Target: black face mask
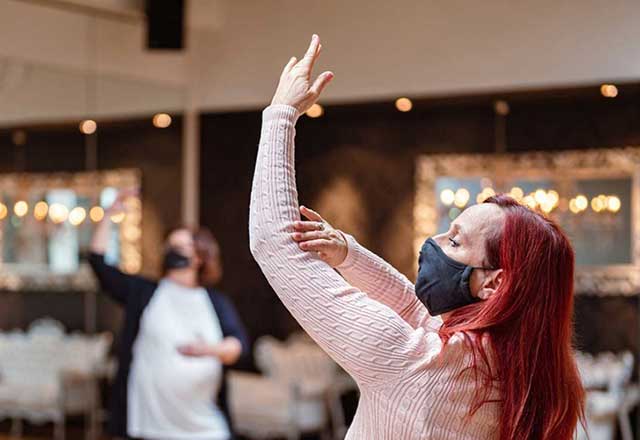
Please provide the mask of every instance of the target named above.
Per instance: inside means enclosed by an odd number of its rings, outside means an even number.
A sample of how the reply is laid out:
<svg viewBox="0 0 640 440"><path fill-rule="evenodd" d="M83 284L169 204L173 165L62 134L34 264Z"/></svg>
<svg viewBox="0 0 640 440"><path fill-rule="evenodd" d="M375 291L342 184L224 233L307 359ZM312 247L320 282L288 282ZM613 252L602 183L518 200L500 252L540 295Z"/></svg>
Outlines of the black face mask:
<svg viewBox="0 0 640 440"><path fill-rule="evenodd" d="M476 267L466 265L447 256L440 246L430 237L424 244L420 253L418 277L415 286L415 292L421 302L425 305L432 316L439 315L480 301L480 299L472 296L470 291L469 284L471 274L474 269L493 270L492 268Z"/></svg>
<svg viewBox="0 0 640 440"><path fill-rule="evenodd" d="M189 267L191 264L191 259L178 252L175 248L168 248L164 256L163 263L163 267L165 271L173 269L180 269Z"/></svg>

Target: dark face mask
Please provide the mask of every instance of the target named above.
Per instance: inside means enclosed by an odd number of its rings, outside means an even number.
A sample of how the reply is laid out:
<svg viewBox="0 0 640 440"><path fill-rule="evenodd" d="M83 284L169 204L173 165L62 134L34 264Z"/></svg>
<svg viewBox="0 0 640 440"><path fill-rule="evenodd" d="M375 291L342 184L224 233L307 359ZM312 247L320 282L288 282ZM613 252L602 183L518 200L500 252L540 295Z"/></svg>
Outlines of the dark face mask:
<svg viewBox="0 0 640 440"><path fill-rule="evenodd" d="M440 246L430 237L424 244L421 250L419 262L419 271L415 286L416 295L427 308L431 316L436 316L480 301L480 299L472 296L469 285L471 274L474 269L493 270L492 268L476 267L466 265L447 256Z"/></svg>
<svg viewBox="0 0 640 440"><path fill-rule="evenodd" d="M164 256L163 263L163 267L165 271L175 269L180 269L189 267L191 264L191 259L178 252L175 248L168 248Z"/></svg>

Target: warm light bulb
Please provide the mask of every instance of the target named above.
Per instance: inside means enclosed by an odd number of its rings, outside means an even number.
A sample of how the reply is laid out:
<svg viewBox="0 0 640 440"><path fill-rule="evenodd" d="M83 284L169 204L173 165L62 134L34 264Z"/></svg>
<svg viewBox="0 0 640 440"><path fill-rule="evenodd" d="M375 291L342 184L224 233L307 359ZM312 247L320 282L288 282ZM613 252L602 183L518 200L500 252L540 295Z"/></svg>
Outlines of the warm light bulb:
<svg viewBox="0 0 640 440"><path fill-rule="evenodd" d="M610 196L607 201L607 208L610 212L614 212L614 213L619 211L621 207L621 200L616 196Z"/></svg>
<svg viewBox="0 0 640 440"><path fill-rule="evenodd" d="M60 224L67 220L69 213L69 211L67 207L59 203L52 203L49 208L49 216L53 223Z"/></svg>
<svg viewBox="0 0 640 440"><path fill-rule="evenodd" d="M536 208L538 204L534 196L530 194L530 195L525 196L523 199L523 203L528 207L531 209L535 209Z"/></svg>
<svg viewBox="0 0 640 440"><path fill-rule="evenodd" d="M537 189L534 194L534 197L537 203L541 205L545 204L547 201L547 192L542 189Z"/></svg>
<svg viewBox="0 0 640 440"><path fill-rule="evenodd" d="M572 213L576 214L580 212L580 210L577 205L576 198L572 198L569 203L569 208Z"/></svg>
<svg viewBox="0 0 640 440"><path fill-rule="evenodd" d="M503 100L498 100L494 102L494 109L495 113L499 115L504 116L508 115L510 111L510 108L508 102Z"/></svg>
<svg viewBox="0 0 640 440"><path fill-rule="evenodd" d="M551 190L547 192L547 201L552 204L553 208L554 207L558 206L559 202L559 194L556 190Z"/></svg>
<svg viewBox="0 0 640 440"><path fill-rule="evenodd" d="M172 122L172 120L171 116L165 113L159 113L153 116L153 125L158 128L166 128L170 126Z"/></svg>
<svg viewBox="0 0 640 440"><path fill-rule="evenodd" d="M524 195L524 191L519 187L512 187L509 194L517 201L521 201L523 199Z"/></svg>
<svg viewBox="0 0 640 440"><path fill-rule="evenodd" d="M591 207L594 212L601 212L606 207L604 202L603 202L602 198L598 197L594 197L591 201Z"/></svg>
<svg viewBox="0 0 640 440"><path fill-rule="evenodd" d="M323 115L324 112L323 107L319 104L315 103L307 110L306 115L312 118L317 118Z"/></svg>
<svg viewBox="0 0 640 440"><path fill-rule="evenodd" d="M93 120L87 119L89 120L84 120L80 123L79 128L82 133L86 135L89 135L95 133L97 129L97 123Z"/></svg>
<svg viewBox="0 0 640 440"><path fill-rule="evenodd" d="M38 220L44 220L47 216L49 207L45 201L38 201L34 207L34 217Z"/></svg>
<svg viewBox="0 0 640 440"><path fill-rule="evenodd" d="M464 188L461 188L456 191L454 198L454 201L455 205L459 208L463 208L468 203L470 196L470 194L468 190Z"/></svg>
<svg viewBox="0 0 640 440"><path fill-rule="evenodd" d="M446 189L441 192L440 197L441 202L446 206L449 206L453 204L455 200L455 193L450 189Z"/></svg>
<svg viewBox="0 0 640 440"><path fill-rule="evenodd" d="M16 216L20 217L24 217L28 212L28 203L25 201L21 200L21 201L16 202L14 206L14 212Z"/></svg>
<svg viewBox="0 0 640 440"><path fill-rule="evenodd" d="M8 213L8 209L6 205L2 203L0 203L0 220L5 219Z"/></svg>
<svg viewBox="0 0 640 440"><path fill-rule="evenodd" d="M615 98L618 94L618 89L615 85L611 84L603 84L600 89L602 96L609 98Z"/></svg>
<svg viewBox="0 0 640 440"><path fill-rule="evenodd" d="M104 217L104 209L99 206L95 206L90 209L89 214L91 220L96 223L101 221Z"/></svg>
<svg viewBox="0 0 640 440"><path fill-rule="evenodd" d="M123 221L125 217L125 213L123 212L109 216L112 222L117 224L122 222Z"/></svg>
<svg viewBox="0 0 640 440"><path fill-rule="evenodd" d="M583 211L587 208L589 203L587 197L583 195L579 195L575 198L575 202L576 206L579 210L579 211Z"/></svg>
<svg viewBox="0 0 640 440"><path fill-rule="evenodd" d="M86 216L86 210L82 207L74 207L69 214L69 221L73 226L77 226L79 225L85 220Z"/></svg>
<svg viewBox="0 0 640 440"><path fill-rule="evenodd" d="M410 99L405 97L400 97L402 98L398 98L395 102L395 105L398 111L404 112L408 112L412 109L413 105L411 100Z"/></svg>

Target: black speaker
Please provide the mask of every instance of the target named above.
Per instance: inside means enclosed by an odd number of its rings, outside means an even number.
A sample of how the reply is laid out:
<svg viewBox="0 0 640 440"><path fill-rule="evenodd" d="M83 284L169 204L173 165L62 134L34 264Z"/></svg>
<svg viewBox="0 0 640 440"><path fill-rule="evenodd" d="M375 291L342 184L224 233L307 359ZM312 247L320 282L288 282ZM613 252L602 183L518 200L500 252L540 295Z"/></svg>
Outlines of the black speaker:
<svg viewBox="0 0 640 440"><path fill-rule="evenodd" d="M146 0L147 27L147 47L150 49L183 49L184 13L184 0Z"/></svg>

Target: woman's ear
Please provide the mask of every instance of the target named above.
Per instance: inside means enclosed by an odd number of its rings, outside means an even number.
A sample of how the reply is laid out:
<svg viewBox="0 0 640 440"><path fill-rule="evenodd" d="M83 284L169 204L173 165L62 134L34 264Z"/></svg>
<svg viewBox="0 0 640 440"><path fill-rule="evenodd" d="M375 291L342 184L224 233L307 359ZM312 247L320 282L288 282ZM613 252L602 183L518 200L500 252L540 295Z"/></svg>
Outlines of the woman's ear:
<svg viewBox="0 0 640 440"><path fill-rule="evenodd" d="M496 293L502 283L504 279L504 273L503 269L499 269L491 271L486 271L488 272L485 278L482 283L477 295L479 299L485 300L489 298Z"/></svg>

